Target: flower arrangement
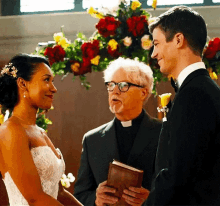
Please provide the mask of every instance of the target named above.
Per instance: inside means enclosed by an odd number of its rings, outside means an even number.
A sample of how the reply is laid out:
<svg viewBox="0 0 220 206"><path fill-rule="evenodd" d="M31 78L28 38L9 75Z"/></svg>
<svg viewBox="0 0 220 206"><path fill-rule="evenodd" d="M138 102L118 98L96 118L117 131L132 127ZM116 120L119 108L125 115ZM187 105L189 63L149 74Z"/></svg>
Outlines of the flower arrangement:
<svg viewBox="0 0 220 206"><path fill-rule="evenodd" d="M209 73L211 78L216 80L217 79L219 78L217 76L220 72L220 38L216 37L214 38L213 38L208 41L206 46L203 52L203 60Z"/></svg>
<svg viewBox="0 0 220 206"><path fill-rule="evenodd" d="M97 72L102 71L107 67L109 63L120 56L126 58L137 59L147 64L152 68L154 75L154 83L156 83L167 79L161 74L156 60L151 59L152 46L152 37L149 32L148 27L151 20L149 13L142 9L141 4L138 0L133 0L129 5L125 0L121 0L120 5L115 9L109 10L103 7L101 11L99 11L91 7L87 11L91 16L99 19L98 23L95 26L96 30L92 36L88 39L82 33L78 33L76 38L73 43L66 39L63 31L62 31L53 35L54 40L47 43L39 43L39 47L36 49L36 53L40 54L48 58L51 65L52 71L56 74L63 75L63 78L70 73L73 73L74 77L79 76L82 84L87 89L91 88L89 82L87 82L85 74L95 71ZM156 8L156 1L154 1L154 8Z"/></svg>

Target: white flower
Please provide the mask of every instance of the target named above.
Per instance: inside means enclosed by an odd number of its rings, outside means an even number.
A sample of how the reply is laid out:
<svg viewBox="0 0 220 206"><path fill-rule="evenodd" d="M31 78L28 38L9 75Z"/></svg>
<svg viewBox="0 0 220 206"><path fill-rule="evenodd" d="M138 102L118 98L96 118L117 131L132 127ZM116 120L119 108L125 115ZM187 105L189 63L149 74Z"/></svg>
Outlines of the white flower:
<svg viewBox="0 0 220 206"><path fill-rule="evenodd" d="M72 173L68 173L67 177L64 173L61 178L61 182L62 186L66 187L67 188L71 187L70 186L70 182L74 182L75 178Z"/></svg>
<svg viewBox="0 0 220 206"><path fill-rule="evenodd" d="M132 44L132 38L127 36L127 38L126 36L123 40L124 45L128 47Z"/></svg>
<svg viewBox="0 0 220 206"><path fill-rule="evenodd" d="M10 114L9 110L6 110L4 118L4 122L8 119Z"/></svg>
<svg viewBox="0 0 220 206"><path fill-rule="evenodd" d="M154 22L157 21L158 17L152 17L148 19L148 23L149 25Z"/></svg>
<svg viewBox="0 0 220 206"><path fill-rule="evenodd" d="M67 177L68 177L70 182L74 182L75 180L75 178L72 173L68 173Z"/></svg>
<svg viewBox="0 0 220 206"><path fill-rule="evenodd" d="M117 4L116 2L111 2L111 1L109 2L103 1L101 4L100 8L98 8L98 11L104 14L105 15L110 14L114 16L118 15L117 14L118 9L119 11L119 5L122 3L126 4L124 5L128 5L130 4L130 0L118 0Z"/></svg>
<svg viewBox="0 0 220 206"><path fill-rule="evenodd" d="M68 188L70 187L70 181L66 181L66 183L65 187Z"/></svg>
<svg viewBox="0 0 220 206"><path fill-rule="evenodd" d="M64 173L61 178L62 179L66 179L67 177Z"/></svg>

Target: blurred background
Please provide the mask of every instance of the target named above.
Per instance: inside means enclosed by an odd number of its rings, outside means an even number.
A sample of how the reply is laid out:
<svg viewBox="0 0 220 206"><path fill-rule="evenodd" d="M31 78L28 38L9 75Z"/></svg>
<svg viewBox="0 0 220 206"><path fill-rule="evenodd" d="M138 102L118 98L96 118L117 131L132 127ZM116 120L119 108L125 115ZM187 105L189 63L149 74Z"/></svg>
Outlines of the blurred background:
<svg viewBox="0 0 220 206"><path fill-rule="evenodd" d="M11 57L18 53L33 53L39 42L45 42L53 40L53 34L59 32L62 26L68 40L74 41L78 32L83 32L88 39L95 30L95 25L99 19L92 18L85 10L92 5L95 8L102 6L112 7L118 4L119 0L104 1L92 0L40 0L36 1L22 0L0 0L0 69L9 61ZM55 146L60 149L63 154L66 164L66 175L70 172L76 177L79 166L82 146L82 140L84 133L109 121L113 118L113 114L109 111L107 91L104 85L103 76L102 72L95 72L86 74L88 80L92 86L88 91L81 85L80 81L77 77L73 83L72 78L72 73L63 80L61 76L56 75L54 83L58 90L53 102L54 110L48 111L47 116L54 124L48 126L48 134ZM157 9L153 10L151 6L153 1L141 1L143 7L154 17L164 12L174 5L183 4L191 7L202 15L207 24L209 38L220 37L220 0L177 0L158 0ZM146 111L153 117L159 117L157 111L158 99L152 95L145 107ZM175 95L173 89L168 82L163 82L156 86L158 94L169 92ZM8 200L4 184L1 179L0 184L0 205L8 205ZM72 193L74 189L74 182L68 190ZM219 80L215 80L219 84Z"/></svg>

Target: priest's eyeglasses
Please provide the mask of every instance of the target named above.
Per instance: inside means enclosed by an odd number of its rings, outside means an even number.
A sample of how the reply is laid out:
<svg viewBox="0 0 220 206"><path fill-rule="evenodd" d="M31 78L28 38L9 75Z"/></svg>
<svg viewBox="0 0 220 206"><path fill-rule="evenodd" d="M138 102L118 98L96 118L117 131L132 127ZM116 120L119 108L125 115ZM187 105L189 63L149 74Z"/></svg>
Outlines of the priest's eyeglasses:
<svg viewBox="0 0 220 206"><path fill-rule="evenodd" d="M112 81L110 82L105 82L105 86L106 85L108 91L112 92L114 89L116 85L117 85L119 89L121 92L125 92L129 90L130 86L133 86L143 88L142 86L128 82L119 82L117 83Z"/></svg>

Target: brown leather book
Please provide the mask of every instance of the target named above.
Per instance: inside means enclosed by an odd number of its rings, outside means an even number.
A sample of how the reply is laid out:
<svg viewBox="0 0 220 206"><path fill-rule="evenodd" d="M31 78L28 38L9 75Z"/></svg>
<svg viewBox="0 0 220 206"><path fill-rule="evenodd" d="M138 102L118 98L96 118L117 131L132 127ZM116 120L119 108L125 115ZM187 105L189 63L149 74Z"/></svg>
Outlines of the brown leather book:
<svg viewBox="0 0 220 206"><path fill-rule="evenodd" d="M124 198L122 198L123 190L129 188L129 186L138 187L140 188L142 184L143 176L143 170L140 170L120 162L116 160L113 161L113 162L109 164L109 169L108 174L107 185L116 189L116 193L113 195L119 198L119 201L113 206L129 206L129 204L125 202Z"/></svg>

